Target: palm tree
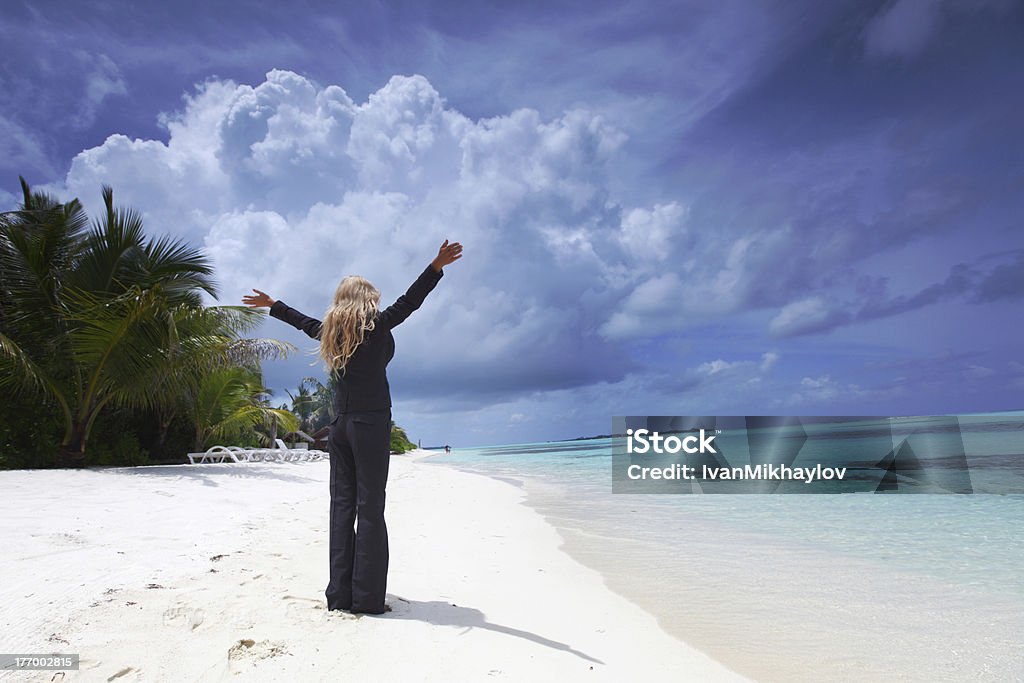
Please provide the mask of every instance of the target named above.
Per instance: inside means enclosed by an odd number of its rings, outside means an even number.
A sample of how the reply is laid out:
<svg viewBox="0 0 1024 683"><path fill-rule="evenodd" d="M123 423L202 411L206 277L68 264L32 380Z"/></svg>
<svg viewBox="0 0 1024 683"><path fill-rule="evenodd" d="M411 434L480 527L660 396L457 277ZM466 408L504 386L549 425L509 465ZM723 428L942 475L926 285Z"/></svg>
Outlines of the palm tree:
<svg viewBox="0 0 1024 683"><path fill-rule="evenodd" d="M175 341L170 344L159 365L153 369L158 377L153 382L163 387L151 406L158 422L156 448L161 449L172 421L179 415L187 416L197 429L201 429L196 410L200 392L212 373L241 366L255 366L260 360L285 356L295 348L292 344L271 339L240 338L260 319L247 314L248 309L226 306L201 308L182 307L172 319Z"/></svg>
<svg viewBox="0 0 1024 683"><path fill-rule="evenodd" d="M204 377L193 405L194 422L196 427L195 450L199 453L214 441L222 443L234 443L259 426L272 422L292 431L298 428L299 420L291 411L269 408L262 399L267 392L257 371L243 367L225 367L210 373Z"/></svg>
<svg viewBox="0 0 1024 683"><path fill-rule="evenodd" d="M306 431L312 431L311 427L312 423L311 419L316 409L316 395L310 391L310 385L315 381L311 378L304 378L300 383L296 393L287 392L292 402L291 411L299 417L299 424L297 428Z"/></svg>
<svg viewBox="0 0 1024 683"><path fill-rule="evenodd" d="M264 358L284 355L292 346L271 340L246 340L239 337L262 321L262 313L240 306L202 307L202 291L216 297L211 265L200 251L179 240L166 237L148 241L143 234L141 216L133 210L114 208L112 188L103 186L104 214L87 230L88 220L78 200L62 203L44 193L32 192L22 177L23 208L0 217L0 388L31 394L60 412L64 428L59 457L63 464L83 465L91 426L106 405L132 410L147 408L167 416L191 396L199 396L204 378L217 370Z"/></svg>
<svg viewBox="0 0 1024 683"><path fill-rule="evenodd" d="M334 416L334 404L333 400L337 385L337 379L334 373L329 373L326 385L317 378L313 377L306 377L303 381L314 388L311 398L311 405L310 428L315 430L331 421Z"/></svg>
<svg viewBox="0 0 1024 683"><path fill-rule="evenodd" d="M306 377L300 385L299 396L293 398L293 411L295 411L295 398L301 398L305 401L303 389L307 385L313 386L314 390L308 399L310 410L310 431L315 430L318 425L322 426L330 421L334 416L334 408L333 397L337 387L337 376L333 373L329 373L327 385L323 383L314 377ZM400 427L392 419L391 426L391 451L404 452L415 448L404 429Z"/></svg>

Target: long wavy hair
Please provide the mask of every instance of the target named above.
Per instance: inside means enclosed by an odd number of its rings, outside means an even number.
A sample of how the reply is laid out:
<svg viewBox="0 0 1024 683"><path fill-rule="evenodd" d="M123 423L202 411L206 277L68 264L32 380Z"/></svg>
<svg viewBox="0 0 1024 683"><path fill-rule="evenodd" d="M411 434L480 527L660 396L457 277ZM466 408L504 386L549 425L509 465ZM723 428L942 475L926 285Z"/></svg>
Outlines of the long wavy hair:
<svg viewBox="0 0 1024 683"><path fill-rule="evenodd" d="M321 330L319 356L326 364L329 370L344 370L347 363L367 334L374 329L375 317L381 295L378 289L362 276L349 276L342 279L336 289L333 302L324 315Z"/></svg>

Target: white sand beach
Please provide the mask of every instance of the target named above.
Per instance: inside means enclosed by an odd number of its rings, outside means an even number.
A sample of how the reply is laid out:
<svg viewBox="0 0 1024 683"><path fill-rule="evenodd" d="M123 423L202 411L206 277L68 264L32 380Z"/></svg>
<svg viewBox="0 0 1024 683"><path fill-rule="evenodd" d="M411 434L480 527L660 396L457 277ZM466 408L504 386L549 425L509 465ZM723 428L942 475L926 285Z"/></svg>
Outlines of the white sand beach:
<svg viewBox="0 0 1024 683"><path fill-rule="evenodd" d="M328 463L262 463L0 472L0 533L6 552L0 571L0 651L8 653L79 653L80 671L0 672L2 679L107 681L253 680L538 681L571 680L724 681L744 679L660 628L654 617L609 589L599 574L563 553L559 533L523 502L524 493L512 484L421 461L427 452L392 457L387 513L391 548L388 600L394 611L379 617L326 611L322 593L327 581Z"/></svg>

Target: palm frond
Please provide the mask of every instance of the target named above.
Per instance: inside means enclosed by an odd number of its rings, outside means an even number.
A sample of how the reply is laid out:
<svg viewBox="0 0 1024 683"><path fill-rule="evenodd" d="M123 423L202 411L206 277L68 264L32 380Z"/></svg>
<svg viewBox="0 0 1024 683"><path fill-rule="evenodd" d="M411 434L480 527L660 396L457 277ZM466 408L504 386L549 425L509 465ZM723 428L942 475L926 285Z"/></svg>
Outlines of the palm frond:
<svg viewBox="0 0 1024 683"><path fill-rule="evenodd" d="M86 239L86 249L81 262L75 272L72 284L80 289L100 293L118 294L136 283L143 259L144 234L141 213L129 208L118 208L113 205L112 189L104 185L103 192L105 214L93 221L92 228Z"/></svg>
<svg viewBox="0 0 1024 683"><path fill-rule="evenodd" d="M201 289L216 298L218 290L212 277L214 269L208 258L198 249L193 247L186 242L164 236L146 244L143 249L143 266L145 279L152 284L159 283L172 301L179 299L182 295L191 294Z"/></svg>
<svg viewBox="0 0 1024 683"><path fill-rule="evenodd" d="M60 405L65 414L70 414L66 398L54 379L27 354L16 342L5 335L0 333L0 388L38 394L44 401L52 401Z"/></svg>
<svg viewBox="0 0 1024 683"><path fill-rule="evenodd" d="M287 358L289 354L297 350L296 346L291 343L269 338L247 338L234 340L227 345L226 352L228 358L232 363L248 365L257 363L263 360L274 360Z"/></svg>

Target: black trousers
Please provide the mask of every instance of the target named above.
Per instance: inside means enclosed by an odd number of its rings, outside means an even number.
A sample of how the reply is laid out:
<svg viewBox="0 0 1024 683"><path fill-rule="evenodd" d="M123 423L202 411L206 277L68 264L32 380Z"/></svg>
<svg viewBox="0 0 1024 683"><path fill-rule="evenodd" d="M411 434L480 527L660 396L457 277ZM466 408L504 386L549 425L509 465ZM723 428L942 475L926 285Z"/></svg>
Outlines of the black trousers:
<svg viewBox="0 0 1024 683"><path fill-rule="evenodd" d="M385 491L389 467L391 410L382 410L340 413L332 425L329 437L330 469L330 535L329 546L330 580L325 592L328 610L337 609L368 613L383 613L389 556L387 530L384 517Z"/></svg>

